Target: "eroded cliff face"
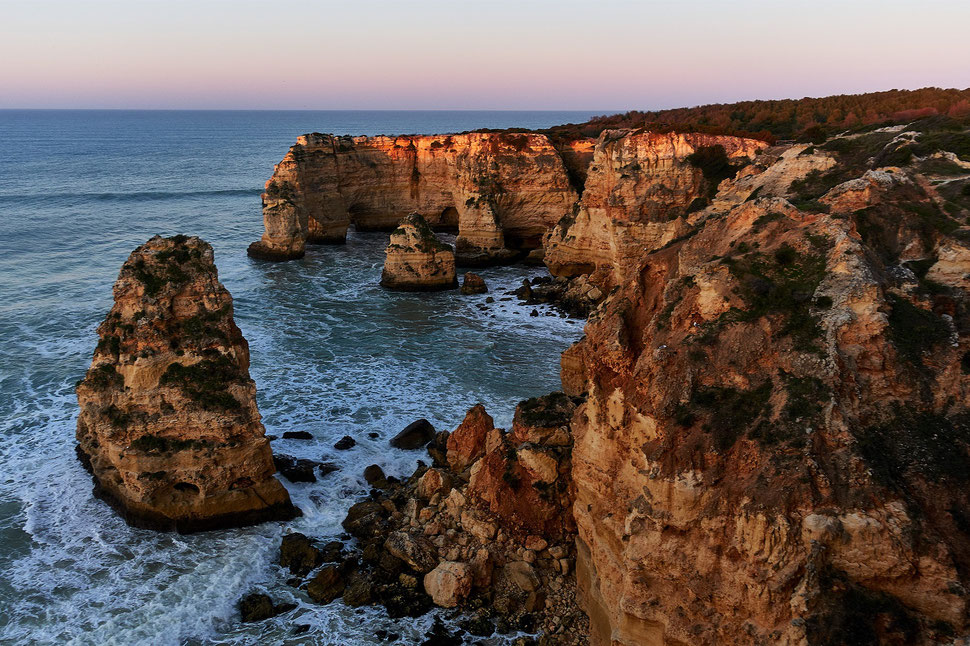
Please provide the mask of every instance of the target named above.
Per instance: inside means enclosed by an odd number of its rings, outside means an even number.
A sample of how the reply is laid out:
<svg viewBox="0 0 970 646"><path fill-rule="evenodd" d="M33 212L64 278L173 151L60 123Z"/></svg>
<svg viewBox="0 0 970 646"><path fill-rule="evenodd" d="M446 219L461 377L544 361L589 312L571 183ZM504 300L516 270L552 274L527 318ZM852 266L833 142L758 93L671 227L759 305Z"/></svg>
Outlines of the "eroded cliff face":
<svg viewBox="0 0 970 646"><path fill-rule="evenodd" d="M656 249L688 231L687 216L690 212L704 207L722 176L705 171L701 163L692 156L702 150L722 146L726 163L746 162L767 146L763 141L727 136L611 130L602 133L596 144L581 199L574 213L567 215L547 236L545 242L545 262L554 276L592 275L592 280L602 288L608 289L625 281L624 270L645 253Z"/></svg>
<svg viewBox="0 0 970 646"><path fill-rule="evenodd" d="M301 257L308 242L342 242L351 223L359 229L390 229L411 212L419 213L433 226L458 230L456 250L463 264L485 264L510 260L520 250L538 248L546 231L571 210L577 197L560 155L543 134L473 133L458 135L375 137L337 137L318 133L302 136L277 166L263 193L264 236L250 247L250 256L276 260Z"/></svg>
<svg viewBox="0 0 970 646"><path fill-rule="evenodd" d="M868 162L854 168L835 153L799 146L777 150L724 183L712 204L692 217L680 240L649 253L624 255L603 247L602 264L625 278L587 323L585 339L562 356L564 389L588 397L574 415L572 466L578 539L577 575L595 644L946 644L967 636L970 572L970 418L968 411L970 321L966 283L969 230L959 224L968 214L916 171ZM697 189L688 172L668 178L679 209ZM595 193L594 166L583 202ZM832 150L870 145L846 140ZM611 214L608 198L597 207Z"/></svg>
<svg viewBox="0 0 970 646"><path fill-rule="evenodd" d="M275 479L271 450L256 406L255 386L248 373L249 346L233 320L231 296L218 279L211 246L198 238L181 236L166 239L156 236L135 250L123 266L114 287L115 304L98 330L100 339L89 370L77 389L80 412L77 428L78 454L96 479L96 491L117 509L129 523L137 526L186 532L291 518L297 514L284 487Z"/></svg>
<svg viewBox="0 0 970 646"><path fill-rule="evenodd" d="M454 253L451 246L440 241L424 219L418 213L412 213L402 220L397 228L391 233L380 283L383 287L405 291L434 291L454 288L458 287Z"/></svg>

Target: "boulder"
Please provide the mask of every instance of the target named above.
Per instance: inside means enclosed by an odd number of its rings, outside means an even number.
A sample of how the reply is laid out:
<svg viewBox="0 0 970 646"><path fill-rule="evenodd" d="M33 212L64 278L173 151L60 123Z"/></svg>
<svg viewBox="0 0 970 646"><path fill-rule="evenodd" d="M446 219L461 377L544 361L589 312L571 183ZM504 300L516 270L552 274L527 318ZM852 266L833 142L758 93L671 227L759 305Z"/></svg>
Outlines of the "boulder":
<svg viewBox="0 0 970 646"><path fill-rule="evenodd" d="M291 482L296 483L311 483L317 480L314 472L320 463L307 459L300 459L290 456L281 454L273 457L276 468L282 476Z"/></svg>
<svg viewBox="0 0 970 646"><path fill-rule="evenodd" d="M323 567L309 582L307 588L307 592L311 599L316 602L322 604L327 604L331 602L342 595L346 586L344 578L340 567L335 565L329 565Z"/></svg>
<svg viewBox="0 0 970 646"><path fill-rule="evenodd" d="M483 278L475 273L468 272L464 274L462 285L460 291L464 295L469 295L487 293L488 289L486 284Z"/></svg>
<svg viewBox="0 0 970 646"><path fill-rule="evenodd" d="M339 440L334 444L334 448L338 450L347 450L354 447L357 443L355 439L349 436L345 435Z"/></svg>
<svg viewBox="0 0 970 646"><path fill-rule="evenodd" d="M471 567L466 563L446 561L439 564L424 576L424 586L426 591L432 598L435 604L442 607L451 608L458 606L467 598L472 589L473 575Z"/></svg>
<svg viewBox="0 0 970 646"><path fill-rule="evenodd" d="M386 476L382 469L379 465L373 464L366 467L363 473L364 478L367 483L373 486L381 486L386 485Z"/></svg>
<svg viewBox="0 0 970 646"><path fill-rule="evenodd" d="M264 594L258 593L252 593L240 600L238 604L238 608L243 622L255 622L264 620L294 609L298 606L292 603L280 604L274 604L270 597Z"/></svg>
<svg viewBox="0 0 970 646"><path fill-rule="evenodd" d="M304 576L324 562L320 551L308 537L300 533L292 533L284 536L281 543L279 565L286 568L293 574L299 576Z"/></svg>
<svg viewBox="0 0 970 646"><path fill-rule="evenodd" d="M414 450L422 448L430 442L435 436L435 430L432 424L426 419L422 418L410 424L389 441L392 447L407 450Z"/></svg>
<svg viewBox="0 0 970 646"><path fill-rule="evenodd" d="M403 561L414 570L420 573L430 572L438 563L437 550L425 537L417 537L401 531L391 533L386 540L384 546L389 553Z"/></svg>
<svg viewBox="0 0 970 646"><path fill-rule="evenodd" d="M492 417L488 415L483 405L479 403L469 409L463 421L456 430L449 435L447 445L447 461L452 470L459 474L484 454L487 434L495 427Z"/></svg>
<svg viewBox="0 0 970 646"><path fill-rule="evenodd" d="M373 586L369 578L364 572L357 570L348 577L342 599L347 606L354 607L363 606L372 602Z"/></svg>
<svg viewBox="0 0 970 646"><path fill-rule="evenodd" d="M283 439L311 440L313 439L313 435L306 431L287 431L282 434Z"/></svg>
<svg viewBox="0 0 970 646"><path fill-rule="evenodd" d="M436 494L440 494L445 497L450 491L452 487L452 479L450 475L442 469L430 468L418 479L416 492L419 497L429 501Z"/></svg>

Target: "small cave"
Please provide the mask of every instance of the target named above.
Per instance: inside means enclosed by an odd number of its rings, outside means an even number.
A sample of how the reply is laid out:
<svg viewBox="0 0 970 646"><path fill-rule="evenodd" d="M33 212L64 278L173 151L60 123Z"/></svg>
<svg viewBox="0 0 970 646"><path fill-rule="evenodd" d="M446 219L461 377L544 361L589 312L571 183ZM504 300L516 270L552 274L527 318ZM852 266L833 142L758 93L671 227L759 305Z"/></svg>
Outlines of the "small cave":
<svg viewBox="0 0 970 646"><path fill-rule="evenodd" d="M200 493L199 487L194 484L186 482L179 482L174 485L174 490L178 492L196 494Z"/></svg>
<svg viewBox="0 0 970 646"><path fill-rule="evenodd" d="M452 233L457 233L459 229L459 211L453 206L449 206L442 210L436 222L432 224L433 231Z"/></svg>

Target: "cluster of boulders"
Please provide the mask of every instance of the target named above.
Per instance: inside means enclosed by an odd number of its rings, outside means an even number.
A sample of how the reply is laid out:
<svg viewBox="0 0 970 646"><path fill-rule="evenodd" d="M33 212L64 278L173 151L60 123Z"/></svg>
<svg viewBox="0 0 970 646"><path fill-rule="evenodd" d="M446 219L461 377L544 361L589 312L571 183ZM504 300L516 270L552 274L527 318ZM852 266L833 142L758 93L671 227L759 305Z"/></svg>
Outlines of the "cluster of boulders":
<svg viewBox="0 0 970 646"><path fill-rule="evenodd" d="M542 634L540 643L586 643L586 617L576 604L573 572L575 556L569 473L572 438L569 426L576 403L561 392L519 403L510 431L497 428L481 404L472 407L456 431L427 434L430 424L423 420L415 425L423 431L431 464L420 463L414 474L402 482L386 476L378 465L369 466L364 475L373 488L368 498L352 506L342 525L353 542L332 541L322 544L295 532L283 538L279 563L295 577L289 582L304 589L312 600L325 604L339 599L350 607L375 603L385 606L390 617L419 616L435 606L456 609L459 628L477 637L519 631Z"/></svg>
<svg viewBox="0 0 970 646"><path fill-rule="evenodd" d="M522 285L512 293L527 304L545 303L555 305L562 313L579 318L586 318L604 300L605 295L600 288L590 282L588 275L583 274L572 278L545 276L538 276L531 279L523 279Z"/></svg>

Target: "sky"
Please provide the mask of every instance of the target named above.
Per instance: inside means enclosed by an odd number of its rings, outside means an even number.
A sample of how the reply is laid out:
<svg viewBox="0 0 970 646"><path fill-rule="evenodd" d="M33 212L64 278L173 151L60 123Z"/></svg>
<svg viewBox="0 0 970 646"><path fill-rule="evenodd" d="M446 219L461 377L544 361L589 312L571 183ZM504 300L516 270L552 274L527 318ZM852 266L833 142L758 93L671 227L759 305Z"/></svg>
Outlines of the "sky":
<svg viewBox="0 0 970 646"><path fill-rule="evenodd" d="M966 0L487 0L314 0L0 0L0 108L312 109L529 109L614 111L664 108L748 99L790 98L928 86L970 88L970 1Z"/></svg>

